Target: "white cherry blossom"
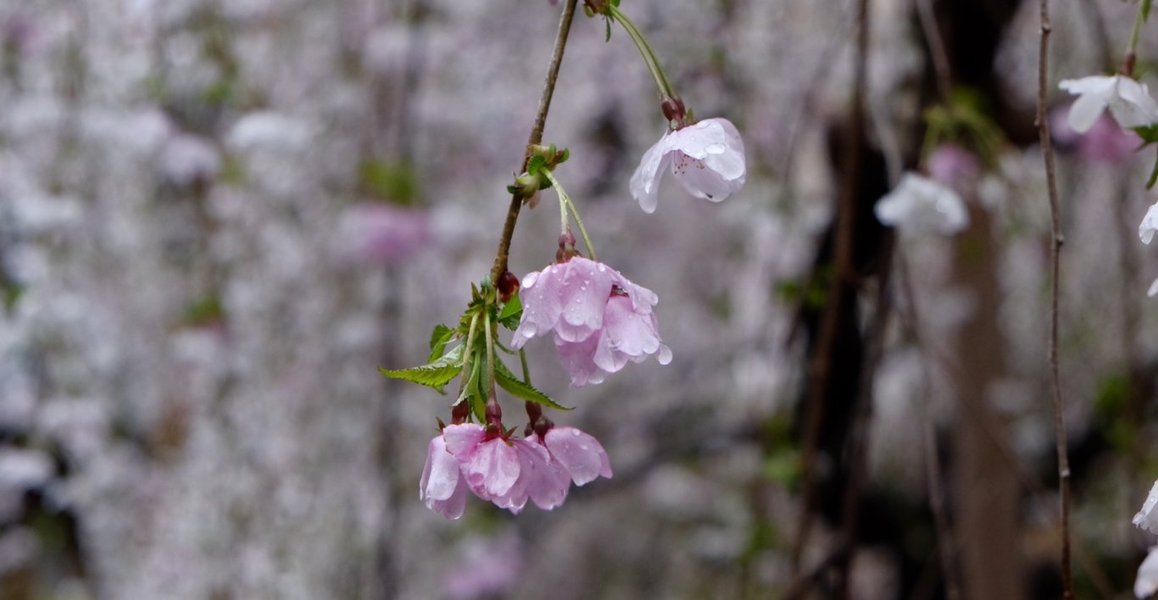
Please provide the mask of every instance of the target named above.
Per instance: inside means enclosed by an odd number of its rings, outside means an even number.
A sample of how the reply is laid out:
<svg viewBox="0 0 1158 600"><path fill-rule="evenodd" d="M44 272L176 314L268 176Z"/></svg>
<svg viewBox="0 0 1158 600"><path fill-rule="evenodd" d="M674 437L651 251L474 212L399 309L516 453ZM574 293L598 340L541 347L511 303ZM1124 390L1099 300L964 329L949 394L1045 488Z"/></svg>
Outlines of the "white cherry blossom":
<svg viewBox="0 0 1158 600"><path fill-rule="evenodd" d="M1113 117L1122 128L1134 128L1158 123L1158 104L1150 94L1146 85L1124 76L1091 76L1060 81L1059 87L1063 90L1079 96L1070 109L1068 123L1072 129L1083 134L1092 127L1104 110L1108 107Z"/></svg>
<svg viewBox="0 0 1158 600"><path fill-rule="evenodd" d="M905 174L895 189L879 200L874 208L875 215L882 224L896 227L906 234L918 234L930 232L952 235L965 229L969 223L969 216L962 199L954 190L926 177L911 172Z"/></svg>
<svg viewBox="0 0 1158 600"><path fill-rule="evenodd" d="M695 197L719 203L743 187L746 176L744 146L739 132L731 122L721 117L704 120L664 134L658 142L646 151L630 181L630 191L646 214L656 211L659 184L665 169L669 169L686 191Z"/></svg>

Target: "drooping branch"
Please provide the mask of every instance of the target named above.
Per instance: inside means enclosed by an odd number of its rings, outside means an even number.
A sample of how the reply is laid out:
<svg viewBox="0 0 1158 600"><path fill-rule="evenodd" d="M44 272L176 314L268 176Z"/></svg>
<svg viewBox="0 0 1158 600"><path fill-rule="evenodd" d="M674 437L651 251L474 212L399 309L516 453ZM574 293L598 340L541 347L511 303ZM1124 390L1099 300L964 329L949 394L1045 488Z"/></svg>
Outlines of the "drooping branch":
<svg viewBox="0 0 1158 600"><path fill-rule="evenodd" d="M566 0L560 20L544 86L539 102L537 114L530 133L522 165L518 172L526 171L533 147L541 143L546 121L578 0ZM519 194L513 194L510 202L491 273L491 280L496 282L507 270L510 245L523 201Z"/></svg>
<svg viewBox="0 0 1158 600"><path fill-rule="evenodd" d="M1061 547L1060 565L1063 593L1063 598L1067 600L1073 598L1070 552L1070 472L1067 453L1067 440L1060 387L1058 352L1060 270L1060 252L1064 239L1061 232L1059 200L1056 182L1056 173L1046 102L1048 75L1049 40L1051 29L1048 0L1039 0L1040 14L1040 30L1037 107L1036 120L1044 161L1051 217L1051 241L1050 246L1051 284L1049 318L1048 359L1051 395L1054 418L1060 497Z"/></svg>

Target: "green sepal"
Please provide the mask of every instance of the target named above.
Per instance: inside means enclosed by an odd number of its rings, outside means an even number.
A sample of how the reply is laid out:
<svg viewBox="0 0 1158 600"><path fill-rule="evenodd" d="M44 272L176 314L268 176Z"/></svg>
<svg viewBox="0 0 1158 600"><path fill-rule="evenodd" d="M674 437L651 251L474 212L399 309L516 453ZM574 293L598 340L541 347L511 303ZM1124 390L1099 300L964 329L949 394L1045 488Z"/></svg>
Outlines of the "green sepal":
<svg viewBox="0 0 1158 600"><path fill-rule="evenodd" d="M1143 22L1147 22L1151 7L1151 0L1142 0L1141 9L1141 13Z"/></svg>
<svg viewBox="0 0 1158 600"><path fill-rule="evenodd" d="M386 377L408 381L433 388L440 393L444 393L442 388L459 374L463 366L463 347L461 344L437 360L421 366L404 369L391 370L380 367L379 372Z"/></svg>
<svg viewBox="0 0 1158 600"><path fill-rule="evenodd" d="M1132 129L1143 141L1143 147L1152 143L1158 142L1158 123L1149 125L1132 128Z"/></svg>
<svg viewBox="0 0 1158 600"><path fill-rule="evenodd" d="M572 408L557 403L544 393L531 385L515 377L501 361L495 360L495 379L497 384L508 393L522 400L532 402L560 410L572 410Z"/></svg>
<svg viewBox="0 0 1158 600"><path fill-rule="evenodd" d="M497 318L500 324L509 329L513 330L517 328L522 314L522 307L519 294L516 291L503 306Z"/></svg>
<svg viewBox="0 0 1158 600"><path fill-rule="evenodd" d="M433 363L444 354L445 346L453 339L456 331L443 324L438 324L433 328L429 344L431 352L428 358L428 363Z"/></svg>

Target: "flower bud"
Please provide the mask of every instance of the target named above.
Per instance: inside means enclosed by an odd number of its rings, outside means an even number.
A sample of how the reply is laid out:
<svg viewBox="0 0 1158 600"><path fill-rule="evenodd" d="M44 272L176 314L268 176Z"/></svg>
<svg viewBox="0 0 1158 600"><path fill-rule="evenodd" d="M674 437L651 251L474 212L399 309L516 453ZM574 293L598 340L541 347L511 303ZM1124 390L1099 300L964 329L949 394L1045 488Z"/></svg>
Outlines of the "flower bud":
<svg viewBox="0 0 1158 600"><path fill-rule="evenodd" d="M508 271L503 273L498 282L497 288L500 300L505 303L518 291L520 285L519 278L511 272Z"/></svg>

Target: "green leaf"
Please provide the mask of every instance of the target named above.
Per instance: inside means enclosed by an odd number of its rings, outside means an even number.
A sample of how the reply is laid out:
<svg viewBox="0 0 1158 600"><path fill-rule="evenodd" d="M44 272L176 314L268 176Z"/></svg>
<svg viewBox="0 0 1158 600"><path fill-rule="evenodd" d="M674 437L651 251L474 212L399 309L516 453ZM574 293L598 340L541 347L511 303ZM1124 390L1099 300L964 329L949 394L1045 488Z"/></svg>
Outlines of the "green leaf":
<svg viewBox="0 0 1158 600"><path fill-rule="evenodd" d="M511 395L523 400L540 404L559 410L572 410L572 408L561 405L539 390L515 377L502 362L496 360L495 367L495 378L498 385Z"/></svg>
<svg viewBox="0 0 1158 600"><path fill-rule="evenodd" d="M611 35L611 18L605 18L606 33L605 38L605 42L609 42Z"/></svg>
<svg viewBox="0 0 1158 600"><path fill-rule="evenodd" d="M404 369L393 370L378 368L381 374L390 378L404 380L433 388L444 394L442 387L457 376L463 367L463 347L461 344L437 360L421 366Z"/></svg>
<svg viewBox="0 0 1158 600"><path fill-rule="evenodd" d="M1144 141L1143 146L1153 143L1158 142L1158 123L1134 128L1133 131Z"/></svg>
<svg viewBox="0 0 1158 600"><path fill-rule="evenodd" d="M498 321L505 327L512 330L517 329L522 312L522 307L520 298L517 291L503 306L498 316Z"/></svg>
<svg viewBox="0 0 1158 600"><path fill-rule="evenodd" d="M431 351L427 362L434 362L444 354L445 346L455 337L455 331L443 324L439 324L434 327L432 332L429 344Z"/></svg>
<svg viewBox="0 0 1158 600"><path fill-rule="evenodd" d="M1141 13L1143 22L1147 22L1151 7L1151 0L1142 0L1141 9Z"/></svg>

